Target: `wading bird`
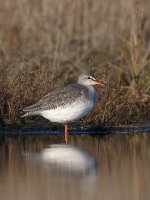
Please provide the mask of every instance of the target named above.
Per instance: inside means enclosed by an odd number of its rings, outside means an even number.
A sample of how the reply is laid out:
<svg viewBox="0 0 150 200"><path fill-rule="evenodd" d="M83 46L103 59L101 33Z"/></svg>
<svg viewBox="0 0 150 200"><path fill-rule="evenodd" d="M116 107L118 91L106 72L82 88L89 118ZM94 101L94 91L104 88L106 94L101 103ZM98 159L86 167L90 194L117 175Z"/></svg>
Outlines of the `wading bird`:
<svg viewBox="0 0 150 200"><path fill-rule="evenodd" d="M71 122L79 119L85 116L90 112L92 111L96 103L97 95L96 96L96 91L94 87L94 85L100 85L104 83L97 81L94 77L89 75L81 74L78 79L78 82L74 84L69 85L51 92L44 97L36 103L23 109L25 113L22 117L37 115L40 115L45 118L53 122L63 123L65 127L65 140L67 144L68 142L68 125L67 127L68 122Z"/></svg>

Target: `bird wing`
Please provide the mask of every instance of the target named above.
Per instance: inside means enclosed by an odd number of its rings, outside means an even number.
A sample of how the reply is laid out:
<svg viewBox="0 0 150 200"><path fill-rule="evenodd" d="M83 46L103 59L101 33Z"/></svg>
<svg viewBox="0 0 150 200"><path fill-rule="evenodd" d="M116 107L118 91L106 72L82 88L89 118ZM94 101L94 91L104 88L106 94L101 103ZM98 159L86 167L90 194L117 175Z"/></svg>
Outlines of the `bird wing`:
<svg viewBox="0 0 150 200"><path fill-rule="evenodd" d="M49 110L54 109L58 107L65 107L66 104L69 104L75 102L77 99L82 98L86 98L88 94L88 90L86 87L79 84L73 84L68 86L67 86L61 89L56 90L51 92L44 97L39 101L37 103L23 109L23 111L28 112L36 112L45 110Z"/></svg>

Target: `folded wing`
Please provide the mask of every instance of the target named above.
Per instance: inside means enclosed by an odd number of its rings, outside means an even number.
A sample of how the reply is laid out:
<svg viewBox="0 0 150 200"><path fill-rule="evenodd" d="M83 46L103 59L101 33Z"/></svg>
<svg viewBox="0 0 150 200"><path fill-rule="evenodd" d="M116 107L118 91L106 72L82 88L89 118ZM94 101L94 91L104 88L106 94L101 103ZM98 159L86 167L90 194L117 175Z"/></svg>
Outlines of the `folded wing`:
<svg viewBox="0 0 150 200"><path fill-rule="evenodd" d="M59 107L64 107L68 104L72 103L76 101L80 98L83 98L83 100L87 97L88 93L88 89L84 86L77 84L73 84L68 86L67 86L62 89L60 89L53 91L48 94L35 104L34 104L23 109L24 113L25 111L26 113L23 117L31 115L34 115L39 114L40 111L46 110L50 110L55 109Z"/></svg>

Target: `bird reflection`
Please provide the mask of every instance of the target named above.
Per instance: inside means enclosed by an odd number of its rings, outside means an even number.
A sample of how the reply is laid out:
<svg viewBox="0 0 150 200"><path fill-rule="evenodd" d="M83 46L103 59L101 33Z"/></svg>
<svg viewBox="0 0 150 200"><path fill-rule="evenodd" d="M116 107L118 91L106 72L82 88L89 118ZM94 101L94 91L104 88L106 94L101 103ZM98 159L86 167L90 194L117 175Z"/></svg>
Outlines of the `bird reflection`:
<svg viewBox="0 0 150 200"><path fill-rule="evenodd" d="M58 173L64 174L68 173L69 175L82 176L86 176L97 173L98 168L98 164L94 156L93 156L87 152L79 148L75 147L71 145L60 145L55 144L51 145L47 148L43 149L41 152L37 153L27 153L25 154L26 158L32 160L36 161L43 166L48 169L54 170Z"/></svg>
<svg viewBox="0 0 150 200"><path fill-rule="evenodd" d="M97 180L98 164L94 156L93 156L89 153L86 151L76 147L69 145L50 145L49 147L42 150L41 152L37 153L26 153L26 157L28 161L32 162L33 161L47 174L46 176L49 176L52 181L53 178L53 183L58 181L60 186L60 183L65 184L65 185L69 183L70 186L70 180L73 187L73 188L79 186L80 188L81 193L88 196L88 198L87 199L96 192L97 188Z"/></svg>

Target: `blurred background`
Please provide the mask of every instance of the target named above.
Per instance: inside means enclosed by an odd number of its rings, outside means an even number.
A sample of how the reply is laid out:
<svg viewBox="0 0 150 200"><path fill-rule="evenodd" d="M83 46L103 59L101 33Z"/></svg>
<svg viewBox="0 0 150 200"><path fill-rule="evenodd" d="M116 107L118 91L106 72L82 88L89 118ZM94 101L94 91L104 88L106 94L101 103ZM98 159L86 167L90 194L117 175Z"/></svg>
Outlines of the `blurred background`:
<svg viewBox="0 0 150 200"><path fill-rule="evenodd" d="M129 0L125 1L121 0L99 0L75 0L77 1L69 0L56 1L48 0L41 0L43 1L35 0L30 1L28 0L13 0L15 1L6 0L5 2L1 2L0 23L0 44L1 54L13 52L18 52L30 56L37 54L44 58L54 59L56 50L60 61L75 61L81 59L83 54L98 53L103 61L103 55L110 56L115 56L121 48L120 45L121 41L130 37L133 26L132 18L133 12L133 3L140 4L139 16L142 21L138 23L146 23L144 29L144 41L145 48L147 47L150 39L150 14L149 12L150 4L149 0Z"/></svg>
<svg viewBox="0 0 150 200"><path fill-rule="evenodd" d="M68 156L68 165L81 168L85 172L88 165L83 166L78 162L80 157L83 156L81 161L91 160L93 168L84 174L79 174L75 170L75 176L70 176L59 173L50 167L45 168L45 161L42 167L35 162L36 158L43 158L41 152L48 148L50 144L63 144L63 135L44 136L44 131L43 127L48 126L49 130L60 129L64 127L49 123L42 118L35 118L21 119L21 109L32 104L54 89L70 83L76 82L79 75L84 72L93 74L108 84L103 88L96 88L99 98L95 110L77 124L75 128L99 128L105 126L109 127L128 126L141 126L149 127L150 121L150 0L24 0L0 0L0 167L0 200L22 200L61 199L78 199L90 199L141 200L148 200L150 195L149 189L150 165L150 141L148 133L127 134L130 129L125 129L125 135L119 133L102 136L100 131L97 136L81 135L69 136L69 142L75 149L76 156ZM32 135L32 126L40 129L43 134L38 137ZM31 135L26 136L21 135L25 129L31 131ZM27 152L29 156L29 162L24 157ZM57 162L62 162L61 152ZM47 157L46 162L52 161ZM72 158L76 165L72 165ZM95 170L95 161L98 165ZM68 147L65 152L70 152ZM4 133L10 133L10 137ZM15 133L19 134L18 138Z"/></svg>
<svg viewBox="0 0 150 200"><path fill-rule="evenodd" d="M13 0L1 1L0 12L0 80L1 87L0 90L0 118L5 121L18 122L20 118L20 114L19 110L28 105L35 102L44 95L57 87L76 81L79 74L86 72L94 74L99 78L101 78L107 82L114 88L120 89L123 86L125 97L121 98L120 102L115 102L116 107L123 112L124 108L131 114L131 118L140 116L138 120L149 117L147 113L143 114L148 109L150 81L149 79L150 71L150 44L149 46L150 38L150 0L99 0L61 0L63 1L55 0ZM109 104L110 108L102 103L107 112L102 113L100 103L98 106L99 116L97 116L98 123L105 123L113 112L113 106ZM131 121L128 115L128 120L124 122L120 121L121 117L117 116L115 120L109 124L119 124ZM114 99L114 93L111 97L109 90L109 95L104 95L104 102ZM124 100L122 99L126 99L127 105Z"/></svg>

